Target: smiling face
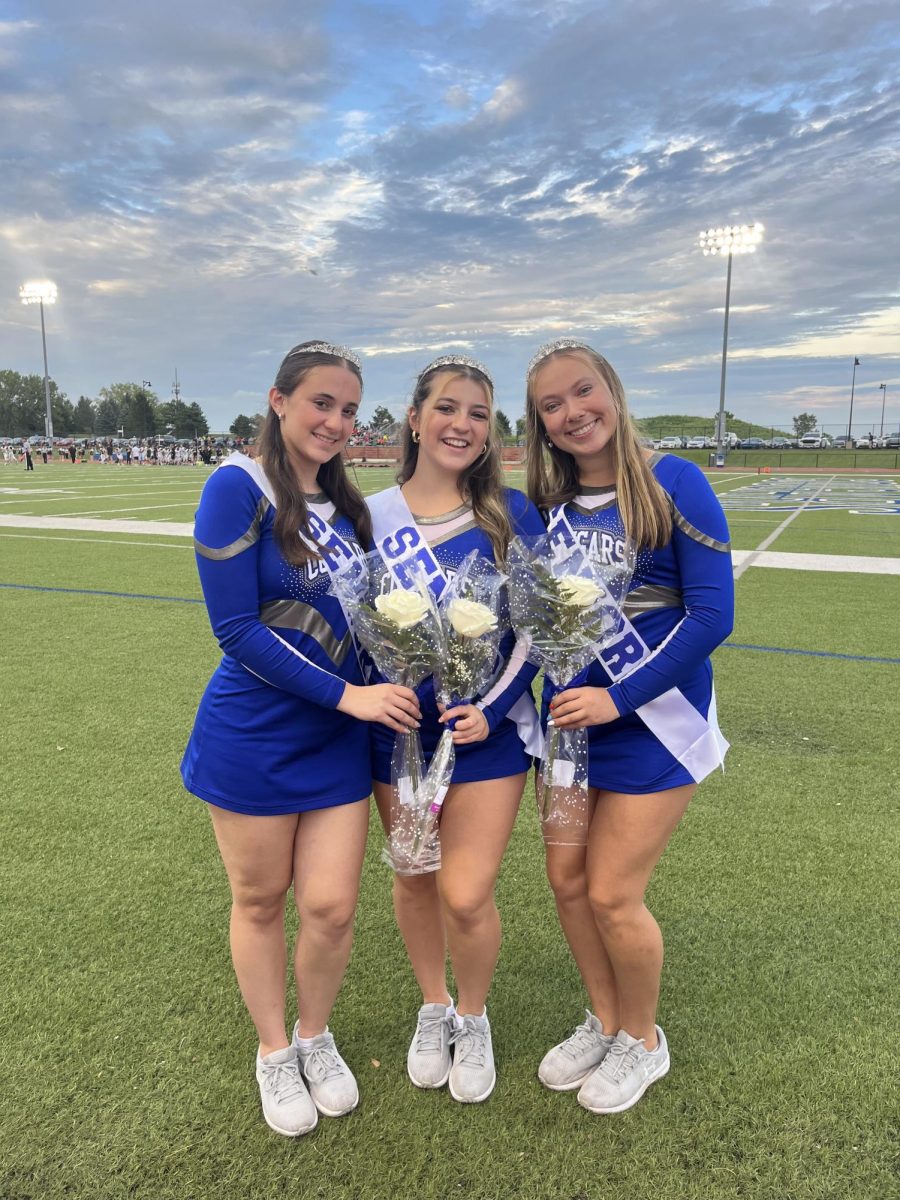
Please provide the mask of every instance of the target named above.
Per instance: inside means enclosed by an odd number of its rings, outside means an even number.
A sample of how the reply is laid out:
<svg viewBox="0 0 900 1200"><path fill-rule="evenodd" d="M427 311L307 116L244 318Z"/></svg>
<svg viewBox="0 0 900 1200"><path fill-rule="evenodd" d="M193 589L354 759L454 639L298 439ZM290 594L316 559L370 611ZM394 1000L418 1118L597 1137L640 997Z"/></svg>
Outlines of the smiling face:
<svg viewBox="0 0 900 1200"><path fill-rule="evenodd" d="M590 460L605 464L612 461L611 444L618 425L618 413L616 403L608 385L587 357L577 352L554 355L538 368L532 383L535 410L547 437L559 449L570 454L581 463Z"/></svg>
<svg viewBox="0 0 900 1200"><path fill-rule="evenodd" d="M485 387L474 379L449 371L436 375L432 381L428 395L419 408L409 409L410 428L419 434L418 456L447 471L459 473L471 466L481 455L488 440L491 424L491 401Z"/></svg>
<svg viewBox="0 0 900 1200"><path fill-rule="evenodd" d="M340 365L328 366L323 365L311 368L291 392L285 395L275 388L270 389L269 403L280 419L281 434L290 459L305 491L314 491L318 468L342 451L353 431L361 396L359 380L351 371Z"/></svg>

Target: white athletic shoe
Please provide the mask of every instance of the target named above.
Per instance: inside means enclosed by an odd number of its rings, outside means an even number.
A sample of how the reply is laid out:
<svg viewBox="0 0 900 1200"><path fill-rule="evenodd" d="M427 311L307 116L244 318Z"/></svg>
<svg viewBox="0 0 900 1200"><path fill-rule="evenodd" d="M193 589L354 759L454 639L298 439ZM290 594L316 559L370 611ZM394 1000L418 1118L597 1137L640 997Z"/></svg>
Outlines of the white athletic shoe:
<svg viewBox="0 0 900 1200"><path fill-rule="evenodd" d="M360 1100L357 1083L350 1069L337 1050L334 1037L328 1030L312 1039L313 1045L308 1051L299 1047L299 1023L296 1023L292 1043L298 1057L300 1068L315 1106L322 1115L333 1117L345 1115L354 1109Z"/></svg>
<svg viewBox="0 0 900 1200"><path fill-rule="evenodd" d="M448 1017L448 1007L438 1002L422 1005L418 1012L416 1029L408 1051L407 1062L408 1076L415 1086L424 1089L440 1088L446 1084L451 1070L452 1060L450 1047L453 1019Z"/></svg>
<svg viewBox="0 0 900 1200"><path fill-rule="evenodd" d="M577 1026L571 1036L547 1052L538 1069L538 1077L545 1087L557 1091L577 1090L601 1063L615 1039L614 1035L604 1034L602 1022L587 1010L585 1022Z"/></svg>
<svg viewBox="0 0 900 1200"><path fill-rule="evenodd" d="M451 1039L454 1047L454 1061L449 1076L449 1090L454 1099L463 1103L476 1103L484 1101L493 1091L496 1081L496 1074L492 1049L491 1031L487 1016L465 1015L462 1019L463 1024L452 1031Z"/></svg>
<svg viewBox="0 0 900 1200"><path fill-rule="evenodd" d="M666 1038L661 1028L656 1026L658 1045L653 1051L646 1050L643 1039L634 1039L625 1030L620 1030L601 1063L582 1086L577 1097L579 1104L596 1114L610 1114L624 1111L636 1104L650 1085L668 1072L670 1061Z"/></svg>
<svg viewBox="0 0 900 1200"><path fill-rule="evenodd" d="M315 1128L318 1118L316 1108L303 1081L295 1048L291 1046L262 1057L258 1052L256 1062L256 1077L259 1084L263 1115L270 1128L285 1136L294 1137L304 1134Z"/></svg>

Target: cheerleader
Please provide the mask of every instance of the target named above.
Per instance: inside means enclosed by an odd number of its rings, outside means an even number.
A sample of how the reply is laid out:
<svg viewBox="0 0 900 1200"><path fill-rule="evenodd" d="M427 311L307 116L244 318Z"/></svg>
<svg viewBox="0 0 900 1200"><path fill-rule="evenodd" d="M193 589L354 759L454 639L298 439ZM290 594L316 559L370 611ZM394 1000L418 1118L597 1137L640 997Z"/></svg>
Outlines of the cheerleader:
<svg viewBox="0 0 900 1200"><path fill-rule="evenodd" d="M438 1088L448 1082L452 1097L461 1102L481 1102L491 1094L496 1077L485 1002L500 948L500 922L494 899L494 886L520 802L538 727L529 688L535 672L510 632L501 643L502 668L494 685L475 703L439 712L430 680L420 691L422 744L429 759L447 722L455 721L456 766L441 815L441 868L437 873L394 877L394 911L423 998L407 1059L409 1078L420 1088ZM513 533L543 533L541 516L520 492L503 488L500 446L493 424L493 386L484 366L461 356L435 359L418 377L404 430L399 485L369 499L376 547L402 528L410 553L434 575L449 575L474 548L501 566ZM391 798L390 763L394 739L387 729L372 727L374 791L384 826L389 830ZM458 992L455 1005L447 986L446 959L448 947Z"/></svg>
<svg viewBox="0 0 900 1200"><path fill-rule="evenodd" d="M700 468L678 457L643 451L629 415L622 384L610 364L586 344L566 338L540 348L529 366L526 403L528 488L530 497L548 515L551 538L577 542L587 553L610 563L623 558L626 536L637 549L637 563L626 606L621 651L608 669L595 662L584 685L561 692L548 705L557 727L589 730L589 793L592 810L587 847L547 846L547 869L563 931L580 972L593 1009L570 1037L549 1051L539 1066L539 1078L550 1090L578 1090L578 1102L594 1113L614 1113L630 1108L671 1065L666 1040L655 1020L663 956L662 933L643 900L651 875L699 783L722 759L727 746L718 729L709 655L732 631L733 585L728 528L721 508ZM552 690L545 686L544 717Z"/></svg>
<svg viewBox="0 0 900 1200"><path fill-rule="evenodd" d="M367 830L370 786L368 725L373 720L395 730L416 726L420 711L413 691L388 684L365 688L345 613L329 590L329 572L369 542L371 525L362 497L347 480L340 455L353 429L362 389L359 361L347 348L307 341L287 353L271 389L258 462L234 453L210 476L203 490L194 528L197 563L212 628L225 655L204 693L181 769L186 788L208 803L215 835L232 891L231 952L241 993L259 1037L256 1071L265 1121L279 1133L294 1137L315 1127L318 1113L338 1117L358 1103L357 1083L337 1049L327 1023L347 965ZM293 961L299 1016L291 1038L286 1035L284 909L291 884L301 922Z"/></svg>

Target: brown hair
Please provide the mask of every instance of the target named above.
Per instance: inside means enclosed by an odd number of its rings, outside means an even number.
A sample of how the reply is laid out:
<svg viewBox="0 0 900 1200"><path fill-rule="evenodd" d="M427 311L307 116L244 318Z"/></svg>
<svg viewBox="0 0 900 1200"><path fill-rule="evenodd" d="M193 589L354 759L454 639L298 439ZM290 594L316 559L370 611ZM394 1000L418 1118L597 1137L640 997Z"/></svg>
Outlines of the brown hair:
<svg viewBox="0 0 900 1200"><path fill-rule="evenodd" d="M463 500L471 505L477 523L490 538L498 565L504 563L512 533L512 529L503 490L502 457L493 412L493 386L488 377L476 368L465 364L442 365L427 369L418 377L410 404L418 413L431 393L436 379L442 375L473 380L485 391L491 410L487 452L482 454L460 474L459 487ZM402 431L402 460L396 481L401 485L413 476L418 459L419 445L413 439L408 417Z"/></svg>
<svg viewBox="0 0 900 1200"><path fill-rule="evenodd" d="M278 415L270 405L258 443L259 456L276 497L274 534L283 557L296 567L323 556L303 541L298 531L303 529L309 537L307 504L290 464ZM352 522L360 545L367 550L371 542L371 518L362 496L347 476L341 455L337 454L318 469L317 482L339 512ZM313 368L321 366L342 366L352 373L362 387L361 371L356 363L336 355L308 349L323 343L309 340L296 346L284 357L273 385L284 396L289 396Z"/></svg>
<svg viewBox="0 0 900 1200"><path fill-rule="evenodd" d="M639 547L660 548L671 539L672 513L668 497L654 476L629 413L623 384L611 364L589 346L561 348L540 360L528 374L526 397L526 468L528 495L537 506L543 509L570 502L579 492L578 466L574 457L548 442L545 429L538 413L535 392L536 377L544 364L552 358L564 356L585 360L605 382L613 399L617 415L616 428L610 441L618 506L626 535Z"/></svg>

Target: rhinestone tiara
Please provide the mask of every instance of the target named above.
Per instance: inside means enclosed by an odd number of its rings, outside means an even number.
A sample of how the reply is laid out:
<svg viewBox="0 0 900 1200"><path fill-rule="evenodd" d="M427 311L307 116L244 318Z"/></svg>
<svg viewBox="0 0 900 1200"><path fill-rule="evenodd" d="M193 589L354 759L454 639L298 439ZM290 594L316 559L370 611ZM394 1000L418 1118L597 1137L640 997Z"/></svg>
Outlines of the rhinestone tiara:
<svg viewBox="0 0 900 1200"><path fill-rule="evenodd" d="M480 362L470 357L463 355L445 355L435 359L419 373L419 379L430 372L440 367L464 366L477 370L486 378L493 389L493 380L487 368Z"/></svg>
<svg viewBox="0 0 900 1200"><path fill-rule="evenodd" d="M357 369L361 371L361 361L359 357L353 350L346 346L333 344L326 342L316 342L311 344L298 347L291 350L286 357L289 358L300 355L315 354L323 354L351 362Z"/></svg>
<svg viewBox="0 0 900 1200"><path fill-rule="evenodd" d="M560 338L542 345L530 360L526 375L530 377L537 365L546 358L558 351L568 349L581 349L588 350L592 349L588 344L580 340L571 338Z"/></svg>

